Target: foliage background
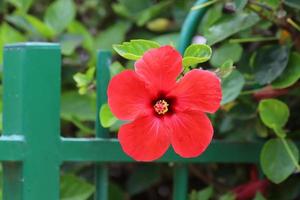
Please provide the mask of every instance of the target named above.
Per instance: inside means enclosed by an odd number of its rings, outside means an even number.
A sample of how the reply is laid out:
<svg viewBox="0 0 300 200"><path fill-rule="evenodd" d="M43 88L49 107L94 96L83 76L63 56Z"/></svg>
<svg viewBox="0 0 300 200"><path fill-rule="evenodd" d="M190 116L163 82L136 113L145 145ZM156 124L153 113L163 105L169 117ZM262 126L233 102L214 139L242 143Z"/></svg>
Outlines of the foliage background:
<svg viewBox="0 0 300 200"><path fill-rule="evenodd" d="M288 141L294 157L298 161L298 150L291 141L299 139L299 109L300 45L300 3L296 0L239 0L227 1L217 0L212 3L199 26L197 34L205 37L208 44L213 46L213 54L210 61L200 66L206 69L215 70L227 62L236 65L236 70L223 80L223 96L222 107L218 113L211 116L215 129L215 138L234 141L269 141L261 156L261 163L264 173L274 182L281 184L271 184L266 199L299 199L300 192L297 186L300 182L299 174L295 173L295 165L284 150L285 146L277 140L282 139ZM192 0L61 0L7 0L0 2L0 63L2 67L2 48L5 44L28 41L40 41L57 42L61 44L63 58L61 111L62 133L67 137L93 137L96 112L94 75L97 49L112 50L112 44L116 44L136 38L151 39L163 44L176 45L180 29L184 19L193 4ZM152 165L146 164L110 164L110 199L171 199L172 175L170 171L173 163ZM190 199L236 199L232 188L250 181L249 171L254 166L229 164L223 165L210 164L208 165L190 165ZM82 165L68 164L62 165L61 192L61 199L83 200L92 198L95 189L92 183L93 177L93 164L87 163ZM116 120L104 105L101 114L102 124L110 128L112 137L122 122ZM124 60L113 53L113 62L111 66L111 76L115 75L124 69L133 67L133 62ZM270 162L285 163L278 168L269 169ZM279 103L274 100L259 101L266 98L278 98ZM255 199L264 199L258 193ZM286 136L293 140L286 140Z"/></svg>

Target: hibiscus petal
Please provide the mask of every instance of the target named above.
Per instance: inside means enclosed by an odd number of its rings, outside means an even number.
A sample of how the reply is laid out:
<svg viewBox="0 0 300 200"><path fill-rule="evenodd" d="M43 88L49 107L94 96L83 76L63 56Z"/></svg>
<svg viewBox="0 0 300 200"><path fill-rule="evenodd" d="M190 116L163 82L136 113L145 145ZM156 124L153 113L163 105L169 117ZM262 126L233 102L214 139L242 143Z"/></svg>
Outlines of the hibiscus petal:
<svg viewBox="0 0 300 200"><path fill-rule="evenodd" d="M215 73L204 70L194 69L186 74L169 94L170 96L174 96L177 98L176 105L176 109L183 110L188 109L195 110L199 110L204 112L213 113L219 108L222 97L221 85L220 80Z"/></svg>
<svg viewBox="0 0 300 200"><path fill-rule="evenodd" d="M185 111L183 112L176 113L173 115L171 115L168 121L168 127L172 130L171 137L171 143L176 153L183 157L189 158L198 156L203 153L210 143L212 139L213 133L213 128L209 119L203 112L199 111Z"/></svg>
<svg viewBox="0 0 300 200"><path fill-rule="evenodd" d="M134 121L128 124L123 125L120 129L118 134L118 138L123 149L125 153L134 159L138 161L152 161L161 157L165 153L168 148L170 144L169 131L165 125L161 120L155 117L151 116L144 116L138 118Z"/></svg>
<svg viewBox="0 0 300 200"><path fill-rule="evenodd" d="M126 70L112 78L108 86L107 94L108 96L108 103L110 107L113 114L118 118L122 120L131 120L135 119L137 115L146 114L152 112L151 103L150 93L146 87L145 83L140 79L134 71L130 70Z"/></svg>
<svg viewBox="0 0 300 200"><path fill-rule="evenodd" d="M176 79L179 75L182 70L182 58L179 52L170 46L163 46L163 47L152 49L146 52L141 59L138 60L135 64L135 70L137 74L141 77L150 85L154 87L158 91L162 90L163 91L168 90L176 84Z"/></svg>

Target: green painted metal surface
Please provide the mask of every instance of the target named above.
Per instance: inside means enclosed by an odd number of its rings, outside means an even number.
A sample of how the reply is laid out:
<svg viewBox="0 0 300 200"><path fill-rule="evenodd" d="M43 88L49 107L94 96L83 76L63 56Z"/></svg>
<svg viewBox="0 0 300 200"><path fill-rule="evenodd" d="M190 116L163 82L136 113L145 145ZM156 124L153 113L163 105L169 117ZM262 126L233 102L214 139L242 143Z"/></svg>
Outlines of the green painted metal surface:
<svg viewBox="0 0 300 200"><path fill-rule="evenodd" d="M95 162L95 182L97 190L95 200L108 200L108 169L106 164L110 162L135 162L124 154L117 139L108 139L108 131L100 126L98 114L96 117L96 138L89 139L79 138L61 138L60 133L60 82L61 58L59 45L47 43L23 43L6 46L4 52L4 83L3 116L3 134L0 138L0 161L3 161L4 171L4 200L54 200L59 199L59 175L60 165L64 162ZM180 157L171 149L160 159L155 162L175 162L174 173L173 200L185 200L188 188L188 170L186 164L191 163L258 163L258 156L263 143L257 142L246 143L242 142L235 142L213 141L206 152L197 158L185 159ZM97 110L99 111L101 105L106 102L106 90L109 79L110 52L100 51L98 55L97 68ZM181 54L190 43L204 10L196 10L189 14L183 26L178 47ZM206 0L198 0L196 4L204 3Z"/></svg>

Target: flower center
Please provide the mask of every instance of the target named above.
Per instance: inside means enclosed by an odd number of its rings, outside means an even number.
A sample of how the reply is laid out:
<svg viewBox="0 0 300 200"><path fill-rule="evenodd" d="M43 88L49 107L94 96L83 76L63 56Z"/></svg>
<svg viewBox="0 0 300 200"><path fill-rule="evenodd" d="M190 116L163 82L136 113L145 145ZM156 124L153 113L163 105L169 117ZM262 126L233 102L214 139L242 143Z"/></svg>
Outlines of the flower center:
<svg viewBox="0 0 300 200"><path fill-rule="evenodd" d="M154 110L160 115L162 115L168 112L168 108L169 104L164 100L159 100L155 103L154 108Z"/></svg>

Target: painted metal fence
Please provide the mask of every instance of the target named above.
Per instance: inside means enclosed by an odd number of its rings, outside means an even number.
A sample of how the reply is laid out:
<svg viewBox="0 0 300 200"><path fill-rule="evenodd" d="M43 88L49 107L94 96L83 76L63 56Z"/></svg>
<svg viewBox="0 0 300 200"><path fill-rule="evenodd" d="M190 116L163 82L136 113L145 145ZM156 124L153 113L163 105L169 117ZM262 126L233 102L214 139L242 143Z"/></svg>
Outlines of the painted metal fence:
<svg viewBox="0 0 300 200"><path fill-rule="evenodd" d="M65 162L92 162L96 164L95 170L96 200L108 200L108 163L117 162L135 162L124 154L116 139L106 139L108 131L99 124L98 114L96 117L96 138L65 138L61 136L60 128L61 53L59 44L47 43L20 43L6 46L4 50L4 78L3 117L3 134L0 138L0 159L3 163L4 183L4 191L3 196L4 200L59 200L60 165ZM174 162L173 200L185 200L188 186L188 163L258 163L258 156L261 147L261 143L244 143L213 141L206 152L199 157L191 159L184 159L177 156L171 148L158 162ZM97 112L106 99L106 89L109 79L109 70L111 53L106 51L99 51L97 62ZM182 53L189 43L205 10L190 11L182 29L178 48ZM196 5L206 1L199 0Z"/></svg>

